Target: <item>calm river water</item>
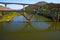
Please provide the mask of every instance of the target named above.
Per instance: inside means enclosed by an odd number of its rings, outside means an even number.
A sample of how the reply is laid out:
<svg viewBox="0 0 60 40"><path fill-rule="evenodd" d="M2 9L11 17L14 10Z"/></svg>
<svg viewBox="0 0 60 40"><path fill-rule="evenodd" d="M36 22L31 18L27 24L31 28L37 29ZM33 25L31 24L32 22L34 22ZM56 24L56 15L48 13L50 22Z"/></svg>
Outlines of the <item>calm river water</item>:
<svg viewBox="0 0 60 40"><path fill-rule="evenodd" d="M30 23L27 23L25 18L23 17L25 16L20 15L22 16L15 16L12 21L8 22L10 23L5 22L1 25L3 25L3 29L11 31L15 31L18 30L16 31L23 30L25 27L28 31L29 30L32 28L33 30L33 28L37 30L45 30L50 28L50 29L54 30L54 27L57 26L58 26L57 28L57 30L59 26L57 25L57 23L53 22L49 19L42 16L37 15L33 15L33 18L32 18Z"/></svg>

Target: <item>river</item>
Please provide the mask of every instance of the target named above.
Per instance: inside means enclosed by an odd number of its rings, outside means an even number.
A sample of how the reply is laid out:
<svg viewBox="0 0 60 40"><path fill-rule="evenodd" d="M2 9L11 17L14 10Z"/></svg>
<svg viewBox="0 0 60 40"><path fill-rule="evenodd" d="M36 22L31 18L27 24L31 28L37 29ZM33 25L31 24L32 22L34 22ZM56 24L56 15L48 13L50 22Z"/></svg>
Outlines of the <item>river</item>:
<svg viewBox="0 0 60 40"><path fill-rule="evenodd" d="M52 20L50 20L50 19L40 15L33 15L33 18L29 20L31 21L29 22L28 23L24 16L20 15L22 16L15 16L12 21L8 22L6 22L0 23L0 28L2 32L0 32L0 36L2 40L59 40L60 38L59 39L60 35L60 24L59 26L60 23L58 22L52 22Z"/></svg>
<svg viewBox="0 0 60 40"><path fill-rule="evenodd" d="M11 31L15 31L18 30L16 31L23 30L25 28L29 30L32 28L32 29L41 30L51 30L51 28L53 32L53 30L59 30L58 27L59 29L59 25L57 25L57 22L53 22L51 19L44 17L40 15L33 15L33 18L29 20L32 22L26 23L26 21L25 17L21 15L22 16L16 16L12 19L13 20L8 23L9 22L5 22L2 24L4 29L7 30ZM29 18L29 16L26 17ZM55 28L56 28L57 29L55 29Z"/></svg>

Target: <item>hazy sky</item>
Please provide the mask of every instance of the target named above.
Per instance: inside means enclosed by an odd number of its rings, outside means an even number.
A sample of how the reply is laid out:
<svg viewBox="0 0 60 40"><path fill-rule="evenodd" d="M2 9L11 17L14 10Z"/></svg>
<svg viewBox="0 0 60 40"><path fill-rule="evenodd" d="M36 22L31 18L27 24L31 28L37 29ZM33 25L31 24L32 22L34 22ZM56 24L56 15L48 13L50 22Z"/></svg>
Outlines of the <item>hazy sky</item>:
<svg viewBox="0 0 60 40"><path fill-rule="evenodd" d="M10 2L21 3L26 3L33 4L38 2L43 1L50 3L60 3L60 0L0 0L0 2ZM22 7L23 6L15 5L9 5L7 6L13 9L21 9Z"/></svg>

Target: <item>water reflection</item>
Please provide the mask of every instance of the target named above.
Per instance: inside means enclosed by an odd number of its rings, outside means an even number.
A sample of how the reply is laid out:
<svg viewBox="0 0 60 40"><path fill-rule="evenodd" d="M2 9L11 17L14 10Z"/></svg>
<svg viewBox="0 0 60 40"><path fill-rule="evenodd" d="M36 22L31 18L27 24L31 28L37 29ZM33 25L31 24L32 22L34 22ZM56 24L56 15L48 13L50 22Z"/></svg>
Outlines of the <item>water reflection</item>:
<svg viewBox="0 0 60 40"><path fill-rule="evenodd" d="M13 23L3 23L3 27L7 29L8 30L16 31L20 30L24 28L24 24L26 23L19 23L13 22L15 23L11 22Z"/></svg>
<svg viewBox="0 0 60 40"><path fill-rule="evenodd" d="M15 16L14 19L10 22L14 22L12 23L17 22L25 22L26 20L22 15L20 16Z"/></svg>
<svg viewBox="0 0 60 40"><path fill-rule="evenodd" d="M14 19L9 23L5 23L7 22L3 23L3 28L4 28L8 30L23 30L21 29L28 30L32 30L32 28L34 28L39 30L43 30L47 29L50 25L48 23L44 22L37 22L35 21L39 21L35 19L38 19L34 17L30 20L32 21L27 22L27 20L22 16L18 16L14 17ZM44 21L42 20L40 20L40 21ZM40 19L41 19L41 18L40 17Z"/></svg>
<svg viewBox="0 0 60 40"><path fill-rule="evenodd" d="M33 27L40 30L44 30L49 28L51 26L45 22L32 22L32 25L35 25Z"/></svg>

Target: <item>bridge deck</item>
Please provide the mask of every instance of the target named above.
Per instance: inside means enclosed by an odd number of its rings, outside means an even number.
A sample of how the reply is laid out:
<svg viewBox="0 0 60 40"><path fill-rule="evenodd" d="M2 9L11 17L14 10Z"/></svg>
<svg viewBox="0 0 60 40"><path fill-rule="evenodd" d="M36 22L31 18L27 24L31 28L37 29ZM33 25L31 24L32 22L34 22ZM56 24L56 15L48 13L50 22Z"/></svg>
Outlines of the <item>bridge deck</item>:
<svg viewBox="0 0 60 40"><path fill-rule="evenodd" d="M12 3L4 2L0 2L0 4L13 4L24 5L31 5L40 6L36 4L32 4L20 3Z"/></svg>

